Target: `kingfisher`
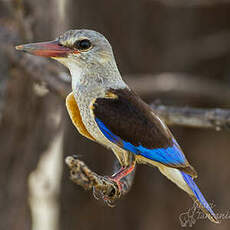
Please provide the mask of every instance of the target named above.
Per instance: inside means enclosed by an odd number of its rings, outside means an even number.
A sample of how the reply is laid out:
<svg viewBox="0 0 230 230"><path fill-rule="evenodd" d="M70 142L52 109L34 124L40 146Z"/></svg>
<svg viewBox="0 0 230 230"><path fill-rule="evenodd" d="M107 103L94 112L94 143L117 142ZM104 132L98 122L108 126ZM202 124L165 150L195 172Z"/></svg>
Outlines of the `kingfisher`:
<svg viewBox="0 0 230 230"><path fill-rule="evenodd" d="M194 181L198 174L188 161L179 145L167 126L141 98L124 82L118 69L110 42L101 34L93 30L81 29L79 30L70 30L66 32L53 41L34 43L16 46L16 49L27 52L34 55L51 58L56 60L68 68L71 74L72 91L66 98L66 106L73 124L82 135L91 140L100 144L113 151L121 166L120 170L111 177L113 181L117 184L120 190L122 187L122 179L134 171L136 164L144 164L157 167L161 173L174 183L181 189L188 193L212 222L219 223L217 217L197 186Z"/></svg>

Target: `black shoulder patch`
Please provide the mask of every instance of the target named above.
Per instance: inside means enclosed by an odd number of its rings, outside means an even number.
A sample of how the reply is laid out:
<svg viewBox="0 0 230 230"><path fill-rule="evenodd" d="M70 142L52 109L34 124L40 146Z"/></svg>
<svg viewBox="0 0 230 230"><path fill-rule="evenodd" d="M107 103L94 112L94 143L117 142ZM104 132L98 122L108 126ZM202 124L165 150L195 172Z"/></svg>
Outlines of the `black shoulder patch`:
<svg viewBox="0 0 230 230"><path fill-rule="evenodd" d="M150 107L138 96L132 91L128 89L110 89L108 92L109 97L103 98L97 98L93 106L93 110L95 117L101 120L114 134L118 136L125 141L129 142L136 146L142 145L144 147L152 149L155 148L166 148L172 145L172 139L169 130L162 125L160 121L153 113Z"/></svg>

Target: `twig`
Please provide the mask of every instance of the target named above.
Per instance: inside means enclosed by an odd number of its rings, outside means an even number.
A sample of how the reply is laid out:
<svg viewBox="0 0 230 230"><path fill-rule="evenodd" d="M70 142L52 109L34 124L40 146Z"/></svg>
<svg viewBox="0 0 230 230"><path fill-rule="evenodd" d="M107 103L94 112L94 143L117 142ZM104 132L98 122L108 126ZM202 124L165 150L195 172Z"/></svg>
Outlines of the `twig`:
<svg viewBox="0 0 230 230"><path fill-rule="evenodd" d="M124 178L122 182L126 185L122 187L120 191L119 188L117 184L112 180L108 177L104 176L101 176L92 171L86 166L84 162L79 160L74 157L70 156L68 156L65 161L68 166L70 170L70 179L75 183L81 186L86 190L92 190L93 194L96 199L102 199L111 207L113 207L115 202L127 193L131 187L134 176L134 172L133 172Z"/></svg>
<svg viewBox="0 0 230 230"><path fill-rule="evenodd" d="M209 128L214 129L217 131L223 130L230 131L230 110L224 109L202 109L185 107L179 108L181 107L168 106L152 104L151 106L155 113L159 115L167 124L171 125L186 126L200 128Z"/></svg>

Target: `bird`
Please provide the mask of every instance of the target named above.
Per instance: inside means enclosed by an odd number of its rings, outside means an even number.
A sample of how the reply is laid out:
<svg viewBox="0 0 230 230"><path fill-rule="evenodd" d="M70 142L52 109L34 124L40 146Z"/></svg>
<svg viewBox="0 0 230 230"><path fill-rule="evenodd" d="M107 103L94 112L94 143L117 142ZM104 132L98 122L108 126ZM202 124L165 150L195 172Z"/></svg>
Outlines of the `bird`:
<svg viewBox="0 0 230 230"><path fill-rule="evenodd" d="M73 124L82 135L92 141L96 142L113 151L120 164L120 169L112 178L117 184L120 190L122 186L122 179L134 171L136 164L145 164L151 166L157 167L161 173L183 190L195 201L210 220L215 223L219 223L219 220L194 181L197 176L197 172L191 165L186 158L181 148L171 132L164 122L126 83L122 78L116 63L112 48L108 40L100 33L93 30L83 29L77 29L73 30L68 30L53 41L33 43L16 46L16 49L35 55L39 56L52 58L61 63L69 69L71 75L72 91L66 98L66 105L68 112Z"/></svg>

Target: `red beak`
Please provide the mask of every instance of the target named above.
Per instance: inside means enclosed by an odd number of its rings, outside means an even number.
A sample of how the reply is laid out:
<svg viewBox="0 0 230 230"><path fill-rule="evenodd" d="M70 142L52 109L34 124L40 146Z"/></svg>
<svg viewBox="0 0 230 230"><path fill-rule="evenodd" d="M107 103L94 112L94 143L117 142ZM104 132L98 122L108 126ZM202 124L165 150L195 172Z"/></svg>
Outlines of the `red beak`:
<svg viewBox="0 0 230 230"><path fill-rule="evenodd" d="M55 41L43 42L37 43L33 43L22 45L16 46L17 51L18 50L21 50L25 52L27 52L34 55L46 57L65 57L70 53L74 51L71 49L60 45L57 40L53 40Z"/></svg>

